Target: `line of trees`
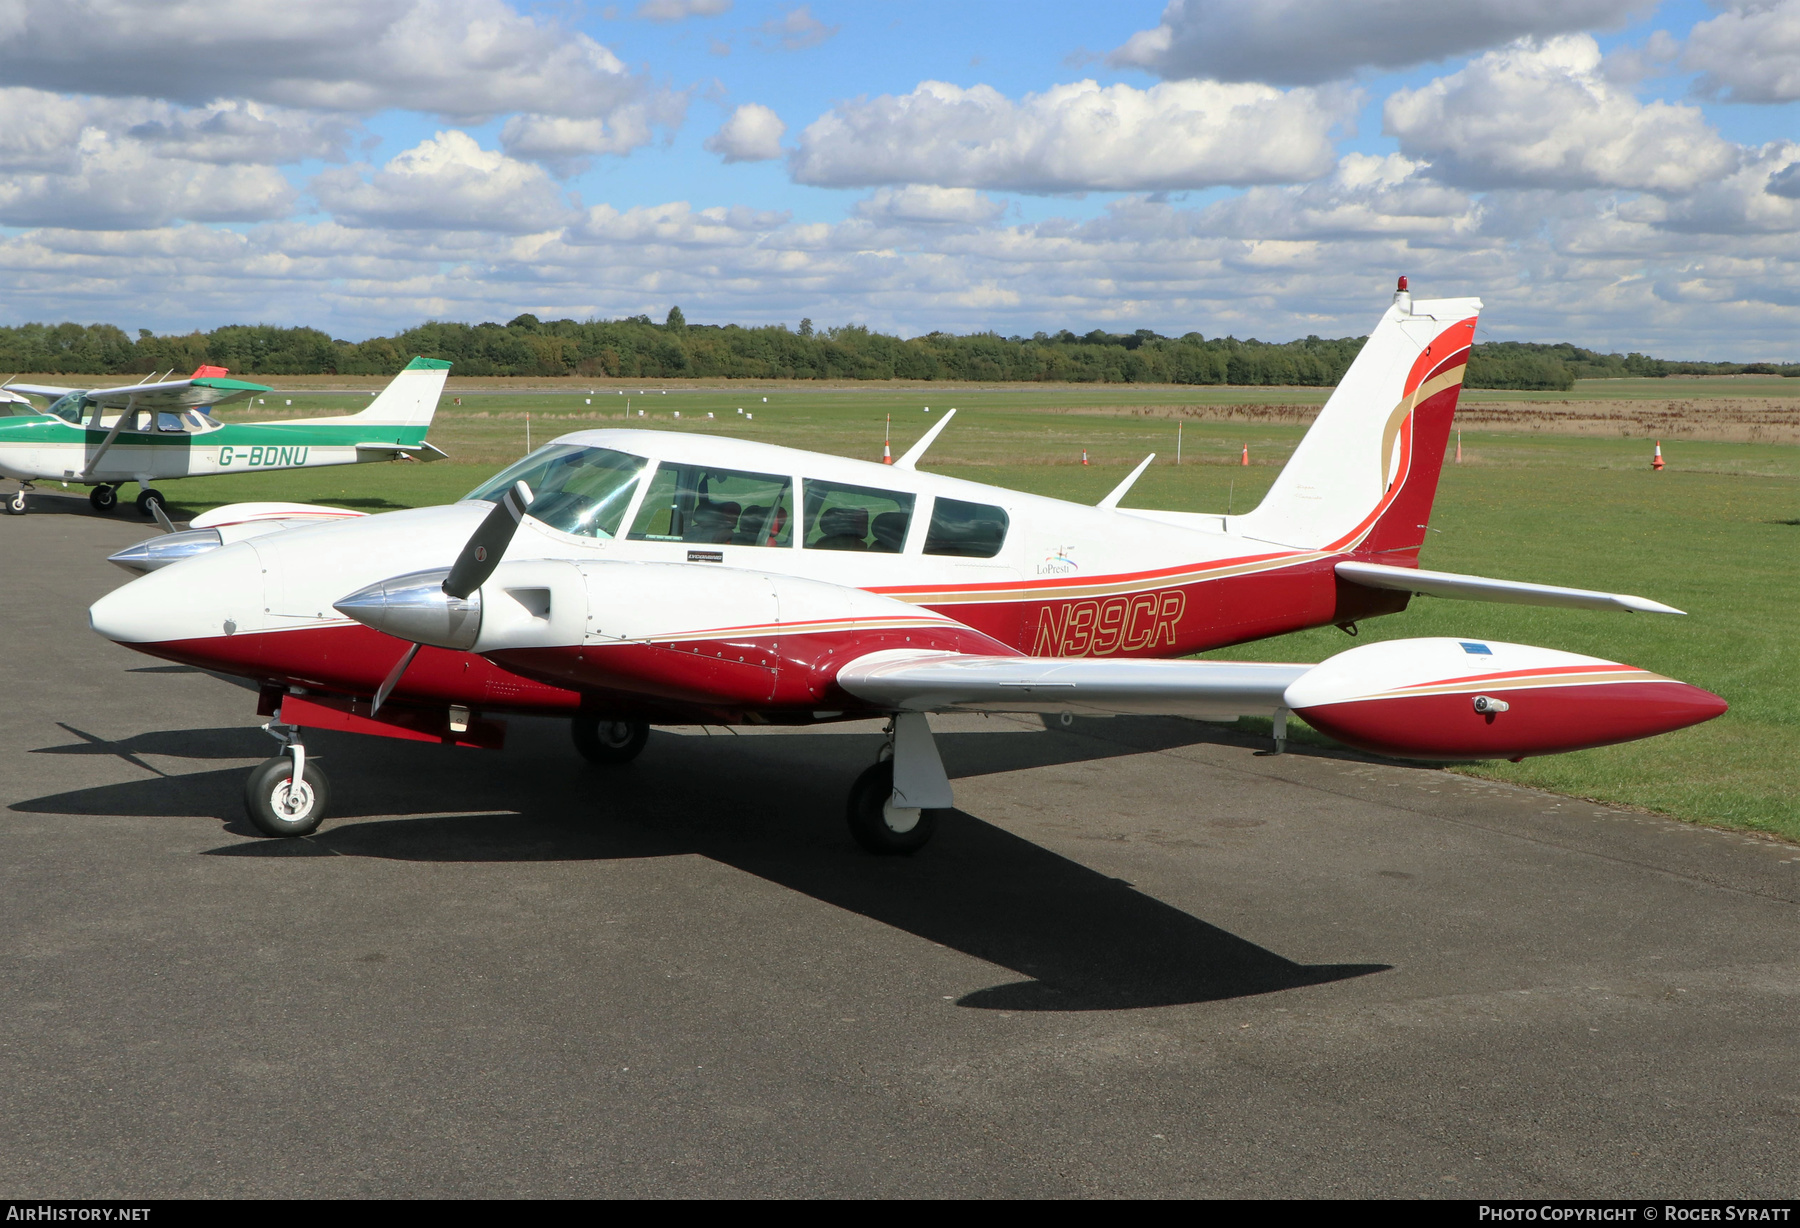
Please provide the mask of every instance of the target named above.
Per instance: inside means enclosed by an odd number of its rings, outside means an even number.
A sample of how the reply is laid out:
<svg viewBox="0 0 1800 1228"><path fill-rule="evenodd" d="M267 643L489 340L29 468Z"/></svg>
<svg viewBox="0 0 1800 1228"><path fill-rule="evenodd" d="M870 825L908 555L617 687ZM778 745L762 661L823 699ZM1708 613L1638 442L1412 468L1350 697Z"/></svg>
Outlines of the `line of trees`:
<svg viewBox="0 0 1800 1228"><path fill-rule="evenodd" d="M449 360L460 375L658 378L909 379L965 382L1018 381L1330 386L1337 383L1366 339L1312 337L1284 343L1205 337L1196 331L1172 338L1148 330L1020 335L933 333L906 339L851 325L819 330L812 326L688 326L677 306L660 325L645 315L608 321L541 320L525 313L504 324L429 322L391 336L353 343L304 326L228 325L205 333L165 336L141 328L135 340L114 325L32 324L0 328L0 370L125 376L217 364L245 376L392 374L415 354ZM1800 377L1800 365L1673 362L1636 354L1604 354L1572 345L1499 342L1475 346L1466 379L1469 387L1568 390L1577 379L1680 374L1766 373Z"/></svg>

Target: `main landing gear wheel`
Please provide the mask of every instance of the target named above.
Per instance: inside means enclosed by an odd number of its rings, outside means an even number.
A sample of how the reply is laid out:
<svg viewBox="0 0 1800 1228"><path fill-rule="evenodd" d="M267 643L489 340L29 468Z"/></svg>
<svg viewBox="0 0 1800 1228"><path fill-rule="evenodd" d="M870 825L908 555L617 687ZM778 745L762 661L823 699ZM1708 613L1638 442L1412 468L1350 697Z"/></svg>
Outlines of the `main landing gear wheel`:
<svg viewBox="0 0 1800 1228"><path fill-rule="evenodd" d="M330 790L327 781L314 758L306 760L300 781L293 780L294 759L284 753L266 761L250 773L245 790L245 806L249 817L258 830L271 837L295 837L307 835L317 829L328 808Z"/></svg>
<svg viewBox="0 0 1800 1228"><path fill-rule="evenodd" d="M588 761L598 764L623 764L636 758L643 749L649 736L649 723L641 720L611 720L588 716L577 716L571 722L571 734L578 752Z"/></svg>
<svg viewBox="0 0 1800 1228"><path fill-rule="evenodd" d="M97 511L104 513L109 513L116 507L118 497L116 489L107 485L98 485L91 489L89 495L90 504Z"/></svg>
<svg viewBox="0 0 1800 1228"><path fill-rule="evenodd" d="M153 488L145 488L140 493L136 501L136 505L139 512L144 518L149 519L155 517L152 508L153 504L162 508L166 511L166 501L162 492Z"/></svg>
<svg viewBox="0 0 1800 1228"><path fill-rule="evenodd" d="M858 777L850 792L847 807L847 819L852 835L865 850L878 855L908 855L923 847L933 836L940 810L896 807L893 803L893 764L888 759L871 766Z"/></svg>
<svg viewBox="0 0 1800 1228"><path fill-rule="evenodd" d="M6 501L6 509L9 514L22 515L26 513L28 509L26 490L21 489Z"/></svg>

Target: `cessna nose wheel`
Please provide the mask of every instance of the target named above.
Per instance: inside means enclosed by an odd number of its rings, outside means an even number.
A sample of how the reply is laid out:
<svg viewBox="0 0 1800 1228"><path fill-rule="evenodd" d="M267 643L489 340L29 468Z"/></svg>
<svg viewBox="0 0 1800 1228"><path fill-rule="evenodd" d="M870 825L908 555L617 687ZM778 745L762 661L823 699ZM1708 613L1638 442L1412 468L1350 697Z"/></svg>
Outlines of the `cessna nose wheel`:
<svg viewBox="0 0 1800 1228"><path fill-rule="evenodd" d="M598 764L622 764L635 759L645 746L649 732L648 722L640 720L609 720L591 716L577 716L572 720L571 733L578 752L588 761Z"/></svg>
<svg viewBox="0 0 1800 1228"><path fill-rule="evenodd" d="M28 508L26 491L21 489L7 501L6 506L9 514L22 515L26 513Z"/></svg>
<svg viewBox="0 0 1800 1228"><path fill-rule="evenodd" d="M112 512L117 503L117 490L109 485L99 485L92 488L89 495L90 504L97 511L104 513Z"/></svg>

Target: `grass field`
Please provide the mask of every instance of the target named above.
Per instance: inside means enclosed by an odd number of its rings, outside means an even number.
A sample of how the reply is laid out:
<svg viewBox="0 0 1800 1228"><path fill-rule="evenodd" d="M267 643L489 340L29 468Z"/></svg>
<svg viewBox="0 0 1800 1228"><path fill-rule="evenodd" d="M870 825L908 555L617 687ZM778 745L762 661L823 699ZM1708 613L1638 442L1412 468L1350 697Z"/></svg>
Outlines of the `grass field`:
<svg viewBox="0 0 1800 1228"><path fill-rule="evenodd" d="M1639 593L1689 610L1687 618L1592 613L1416 599L1407 613L1364 623L1362 640L1449 634L1526 642L1622 660L1708 687L1732 702L1732 712L1706 725L1645 742L1519 763L1484 763L1460 770L1717 824L1799 837L1800 657L1793 645L1794 610L1800 606L1800 445L1665 439L1670 470L1652 474L1647 438L1466 430L1463 465L1447 465L1422 562L1427 567ZM463 406L446 405L431 436L454 459L432 465L391 464L164 483L164 489L183 514L239 499L295 499L377 510L452 501L525 450L525 414L537 445L569 429L620 425L629 399L633 426L704 431L871 459L880 457L884 416L892 413L895 455L950 406L963 412L934 449L927 469L1082 502L1097 500L1149 451L1159 454L1128 503L1184 510L1248 510L1261 498L1325 390L1101 387L742 386L618 393L596 384L590 407L585 385L573 391L462 391ZM1239 658L1316 661L1352 645L1340 631L1327 628L1213 654ZM1682 398L1740 396L1754 382L1758 398L1800 392L1800 380L1681 380ZM348 409L354 397L298 388L233 417ZM1589 402L1630 400L1618 385L1660 385L1666 399L1673 381L1601 381L1614 387ZM1178 410L1213 414L1180 418L1183 465L1174 465ZM1470 411L1511 395L1473 394ZM1253 465L1236 463L1248 444Z"/></svg>

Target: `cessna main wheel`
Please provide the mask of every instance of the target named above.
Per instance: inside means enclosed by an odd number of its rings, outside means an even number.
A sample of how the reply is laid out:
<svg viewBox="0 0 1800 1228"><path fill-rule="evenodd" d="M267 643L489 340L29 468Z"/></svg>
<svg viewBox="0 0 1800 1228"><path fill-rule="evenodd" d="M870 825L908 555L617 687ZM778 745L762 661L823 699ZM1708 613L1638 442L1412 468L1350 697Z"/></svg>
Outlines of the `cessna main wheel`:
<svg viewBox="0 0 1800 1228"><path fill-rule="evenodd" d="M138 512L147 519L153 518L152 504L162 508L166 511L166 501L162 492L153 488L145 488L140 493L136 501Z"/></svg>
<svg viewBox="0 0 1800 1228"><path fill-rule="evenodd" d="M97 511L105 513L112 511L117 503L117 490L109 485L98 485L91 489L89 495L90 504Z"/></svg>
<svg viewBox="0 0 1800 1228"><path fill-rule="evenodd" d="M251 772L246 783L245 804L248 817L262 834L274 837L295 837L307 835L316 830L325 815L329 800L329 786L315 759L307 759L301 780L293 779L293 759L287 755L280 755L265 762Z"/></svg>
<svg viewBox="0 0 1800 1228"><path fill-rule="evenodd" d="M847 818L852 835L865 850L880 855L908 855L923 847L931 839L941 810L906 808L893 806L893 766L890 760L877 763L863 772L852 786L847 805Z"/></svg>
<svg viewBox="0 0 1800 1228"><path fill-rule="evenodd" d="M588 716L577 716L572 720L571 733L578 752L589 761L598 764L622 764L635 759L645 746L649 733L648 722L640 720L611 720Z"/></svg>

